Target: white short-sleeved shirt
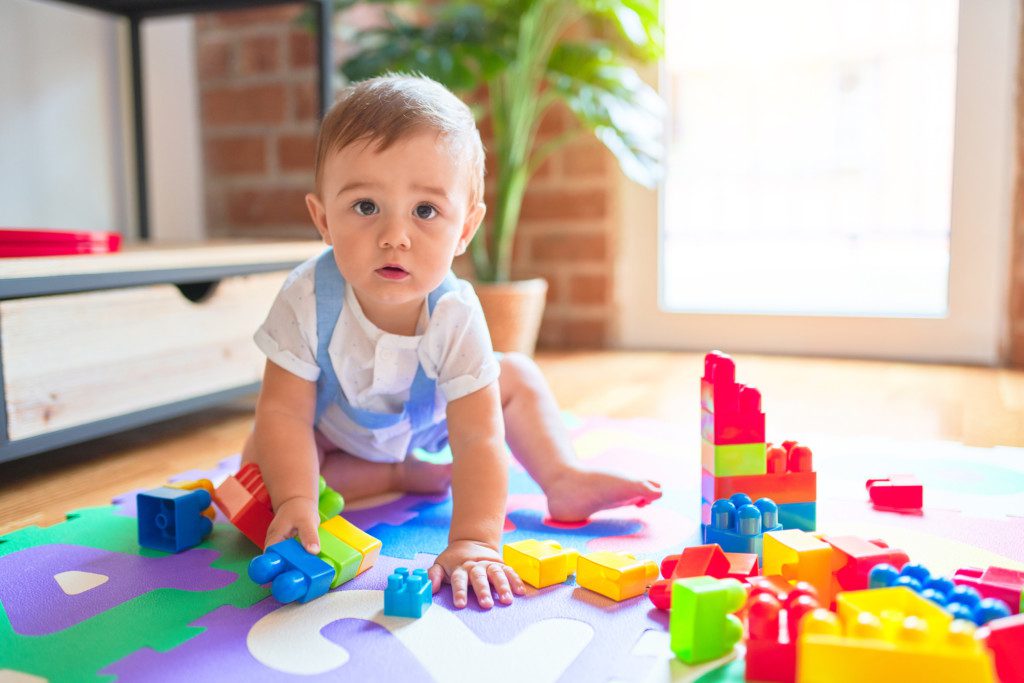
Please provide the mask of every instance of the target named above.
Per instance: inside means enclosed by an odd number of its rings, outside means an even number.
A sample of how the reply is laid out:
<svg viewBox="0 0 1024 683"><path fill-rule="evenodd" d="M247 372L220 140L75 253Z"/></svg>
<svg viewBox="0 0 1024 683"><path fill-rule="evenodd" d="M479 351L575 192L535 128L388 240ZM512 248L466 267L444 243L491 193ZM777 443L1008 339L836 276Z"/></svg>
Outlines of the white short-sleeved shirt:
<svg viewBox="0 0 1024 683"><path fill-rule="evenodd" d="M327 350L346 398L353 407L379 412L401 413L419 364L427 376L437 382L434 424L443 423L447 403L481 389L497 379L500 371L480 304L470 283L457 279L455 288L439 298L431 315L425 301L414 337L383 332L366 318L351 287L346 284L344 304ZM254 341L269 360L307 381L316 381L321 371L316 362L317 337L314 280L316 258L299 265L287 278L261 327L255 332ZM353 422L336 404L327 407L315 427L343 451L372 461L391 462L402 461L408 453L412 432L408 418L389 428L369 430Z"/></svg>

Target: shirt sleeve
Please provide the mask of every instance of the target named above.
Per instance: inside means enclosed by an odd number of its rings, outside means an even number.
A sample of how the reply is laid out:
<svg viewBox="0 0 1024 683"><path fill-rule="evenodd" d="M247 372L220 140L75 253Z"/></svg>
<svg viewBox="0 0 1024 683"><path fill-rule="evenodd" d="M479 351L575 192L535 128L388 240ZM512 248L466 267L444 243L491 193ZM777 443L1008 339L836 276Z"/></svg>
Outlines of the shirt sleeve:
<svg viewBox="0 0 1024 683"><path fill-rule="evenodd" d="M426 374L437 381L437 386L446 400L450 402L483 388L496 380L500 373L500 366L494 353L488 328L478 299L471 285L466 281L458 280L455 288L440 298L435 307L419 350L420 360Z"/></svg>
<svg viewBox="0 0 1024 683"><path fill-rule="evenodd" d="M270 361L297 376L308 381L316 381L320 372L316 359L316 334L315 327L316 313L313 275L315 260L310 260L300 265L289 275L275 299L265 320L254 336L255 343Z"/></svg>

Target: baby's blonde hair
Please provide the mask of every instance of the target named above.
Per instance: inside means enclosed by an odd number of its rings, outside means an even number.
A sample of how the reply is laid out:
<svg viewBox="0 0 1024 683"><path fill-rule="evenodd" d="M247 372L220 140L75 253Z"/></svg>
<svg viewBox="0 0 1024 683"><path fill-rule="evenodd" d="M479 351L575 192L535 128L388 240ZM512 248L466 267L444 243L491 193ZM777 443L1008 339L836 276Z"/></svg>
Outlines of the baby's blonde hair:
<svg viewBox="0 0 1024 683"><path fill-rule="evenodd" d="M315 170L316 189L320 192L324 166L328 155L357 142L376 142L378 150L383 150L411 134L425 130L434 130L446 139L453 154L470 164L470 206L482 201L484 178L484 151L479 132L469 107L442 85L427 77L402 74L388 74L354 83L342 91L322 121L318 137Z"/></svg>

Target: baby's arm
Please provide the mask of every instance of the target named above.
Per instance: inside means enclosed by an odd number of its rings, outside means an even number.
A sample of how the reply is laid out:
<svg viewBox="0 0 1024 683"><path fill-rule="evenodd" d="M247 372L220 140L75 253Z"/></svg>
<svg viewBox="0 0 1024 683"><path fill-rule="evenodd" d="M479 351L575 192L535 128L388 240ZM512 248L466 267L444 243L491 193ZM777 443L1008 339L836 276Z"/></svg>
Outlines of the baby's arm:
<svg viewBox="0 0 1024 683"><path fill-rule="evenodd" d="M319 553L317 498L318 494L318 461L313 429L316 401L316 385L293 374L268 360L265 369L263 383L257 404L253 442L255 463L259 466L276 514L267 534L266 546L281 541L297 533L300 541L310 553Z"/></svg>
<svg viewBox="0 0 1024 683"><path fill-rule="evenodd" d="M449 439L453 456L452 480L453 509L448 548L440 554L429 572L435 593L445 577L452 583L454 607L462 608L467 604L468 585L471 581L480 606L486 608L493 606L491 587L492 583L502 603L512 602L512 593L521 594L525 592L522 582L512 569L503 564L500 551L508 489L508 465L505 452L504 431L498 384L493 382L478 391L450 402L447 408Z"/></svg>

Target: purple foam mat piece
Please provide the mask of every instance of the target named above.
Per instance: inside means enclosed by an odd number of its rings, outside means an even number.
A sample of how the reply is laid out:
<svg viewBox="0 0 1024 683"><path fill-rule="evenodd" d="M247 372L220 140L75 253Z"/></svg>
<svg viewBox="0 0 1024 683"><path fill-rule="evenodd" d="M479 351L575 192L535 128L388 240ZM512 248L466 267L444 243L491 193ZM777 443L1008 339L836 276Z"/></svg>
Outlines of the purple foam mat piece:
<svg viewBox="0 0 1024 683"><path fill-rule="evenodd" d="M0 575L5 577L0 584L0 600L15 632L24 635L44 635L62 630L151 591L162 588L171 588L190 591L205 591L223 588L238 579L234 573L209 566L220 554L210 549L192 549L176 555L145 557L73 545L54 544L28 548L0 557ZM53 577L67 571L87 572L109 577L104 583L78 594L68 596Z"/></svg>
<svg viewBox="0 0 1024 683"><path fill-rule="evenodd" d="M594 626L594 638L563 674L562 681L605 680L610 677L625 681L645 679L656 660L630 656L630 651L646 629L664 627L664 617L643 598L617 603L570 585L551 587L516 599L512 606L483 610L474 601L465 609L453 610L450 586L445 585L435 597L432 609L452 610L481 640L491 643L506 642L534 622L549 618L574 618ZM245 644L248 631L260 619L281 606L270 597L249 608L221 607L191 624L206 630L169 653L161 653L148 649L140 650L101 671L129 680L165 681L188 680L214 680L230 670L233 679L253 681L290 680L293 676L267 669L252 657ZM321 631L326 638L345 646L351 657L341 668L316 676L300 677L304 680L380 680L382 660L388 662L388 681L423 681L431 679L420 663L389 631L373 622L343 618L334 621ZM382 556L374 568L336 590L384 590L387 577L398 567L425 568L432 564L433 556L418 555L410 562Z"/></svg>

